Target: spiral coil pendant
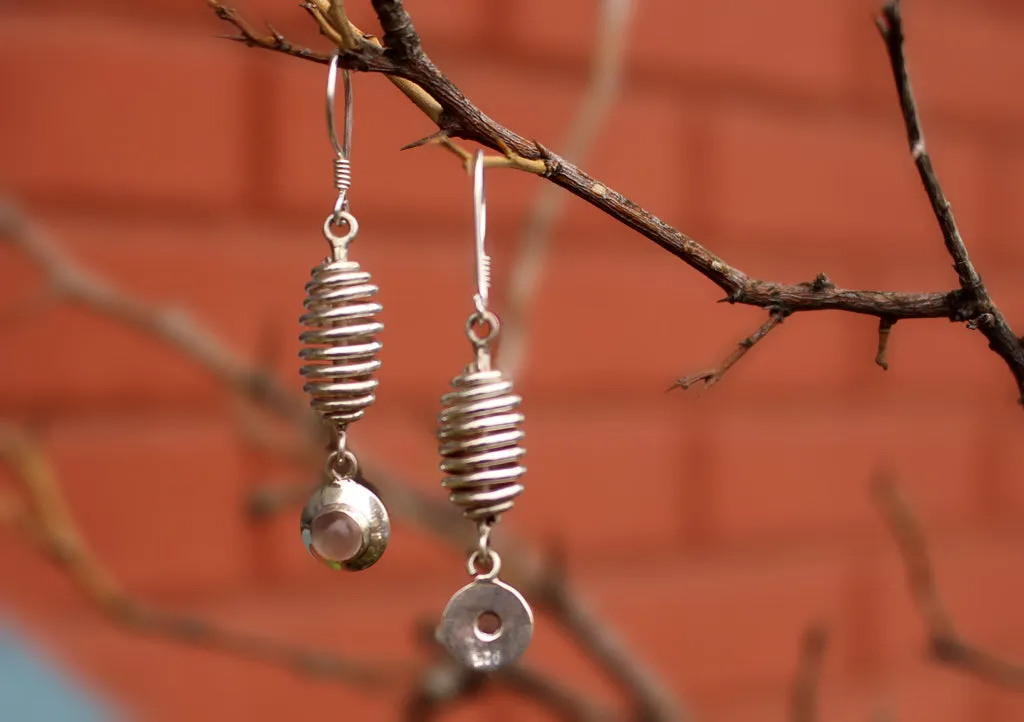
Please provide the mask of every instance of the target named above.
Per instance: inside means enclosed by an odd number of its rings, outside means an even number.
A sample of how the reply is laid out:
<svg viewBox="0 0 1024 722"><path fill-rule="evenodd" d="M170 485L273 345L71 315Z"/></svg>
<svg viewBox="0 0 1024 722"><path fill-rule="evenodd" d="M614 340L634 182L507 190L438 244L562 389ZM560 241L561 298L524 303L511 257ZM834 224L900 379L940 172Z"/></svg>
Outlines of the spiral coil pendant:
<svg viewBox="0 0 1024 722"><path fill-rule="evenodd" d="M374 318L383 309L380 304L372 300L379 288L370 282L370 273L360 270L359 264L353 261L327 259L313 270L311 279L306 286L307 297L304 304L307 311L299 320L308 329L300 334L300 341L307 346L300 351L300 358L309 363L299 370L307 380L303 390L310 396L310 406L325 419L342 428L349 423L362 417L366 408L375 401L374 391L379 383L374 376L381 363L376 357L383 345L376 338L384 326Z"/></svg>
<svg viewBox="0 0 1024 722"><path fill-rule="evenodd" d="M440 468L447 475L441 484L450 490L450 501L464 509L465 516L476 521L492 519L512 508L515 498L525 490L519 480L527 470L519 462L526 450L519 444L525 435L520 426L525 418L518 410L522 398L512 392L513 384L498 370L468 370L450 382L454 390L442 397L443 410L439 418Z"/></svg>

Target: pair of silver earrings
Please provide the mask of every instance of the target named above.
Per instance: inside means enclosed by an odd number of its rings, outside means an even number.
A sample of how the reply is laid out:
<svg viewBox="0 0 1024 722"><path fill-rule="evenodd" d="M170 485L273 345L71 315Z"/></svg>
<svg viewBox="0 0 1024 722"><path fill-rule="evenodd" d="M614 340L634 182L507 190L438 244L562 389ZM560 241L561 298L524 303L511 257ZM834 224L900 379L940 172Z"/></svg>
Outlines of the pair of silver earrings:
<svg viewBox="0 0 1024 722"><path fill-rule="evenodd" d="M383 308L373 299L378 290L366 271L348 257L348 247L360 230L349 208L352 91L347 70L343 70L345 123L342 144L338 142L334 122L334 96L339 63L337 53L331 58L327 86L327 120L330 139L335 151L334 174L338 197L322 228L332 253L311 271L301 323L307 328L301 333L304 386L312 407L331 429L331 447L326 459L323 483L313 494L299 518L303 541L312 556L335 570L363 570L382 558L390 536L390 521L386 508L376 494L361 482L356 455L348 448L348 425L362 417L375 398L382 325L376 318ZM466 562L472 581L453 595L442 614L437 638L458 661L473 669L491 672L515 661L525 650L532 636L534 614L519 591L498 579L502 560L489 544L492 528L523 491L523 418L512 382L492 366L491 347L499 332L499 320L489 307L490 260L485 250L486 215L483 153L478 151L473 164L477 290L473 298L474 308L464 327L476 358L451 382L452 390L443 396L438 432L442 486L449 490L449 498L478 528L478 545Z"/></svg>

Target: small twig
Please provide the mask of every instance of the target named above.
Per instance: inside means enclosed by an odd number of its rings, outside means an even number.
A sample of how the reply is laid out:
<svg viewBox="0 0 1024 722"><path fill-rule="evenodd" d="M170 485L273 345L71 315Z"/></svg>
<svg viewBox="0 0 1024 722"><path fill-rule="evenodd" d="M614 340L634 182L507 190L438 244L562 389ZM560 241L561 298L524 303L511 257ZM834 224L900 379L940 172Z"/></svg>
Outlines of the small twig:
<svg viewBox="0 0 1024 722"><path fill-rule="evenodd" d="M888 343L892 327L896 324L893 319L883 317L879 319L877 355L874 362L884 370L888 370L887 351Z"/></svg>
<svg viewBox="0 0 1024 722"><path fill-rule="evenodd" d="M238 31L238 35L222 36L227 39L243 43L251 47L257 47L321 63L326 63L330 62L330 57L304 47L295 45L286 40L280 33L268 26L271 34L265 35L256 31L235 9L224 6L214 0L208 0L209 5L219 18L234 26Z"/></svg>
<svg viewBox="0 0 1024 722"><path fill-rule="evenodd" d="M517 376L527 355L530 307L542 279L551 232L567 200L557 187L545 184L542 188L520 232L517 257L513 265L508 286L507 304L499 360L502 369L513 378ZM563 141L567 156L578 163L583 161L593 145L608 113L619 94L632 0L602 0L594 44L589 81L581 103Z"/></svg>
<svg viewBox="0 0 1024 722"><path fill-rule="evenodd" d="M341 50L354 50L358 48L363 41L361 34L358 35L354 27L349 21L342 0L331 0L327 15L332 25L337 32L340 41L336 43Z"/></svg>
<svg viewBox="0 0 1024 722"><path fill-rule="evenodd" d="M791 694L790 722L816 722L819 718L819 696L822 672L828 641L828 631L824 626L817 624L807 629L802 639L800 659Z"/></svg>
<svg viewBox="0 0 1024 722"><path fill-rule="evenodd" d="M67 256L44 230L22 215L10 201L0 198L0 238L5 237L36 263L46 276L53 294L59 299L83 305L160 339L197 361L230 387L293 420L302 419L314 426L316 421L306 404L273 376L235 354L212 333L195 322L182 310L152 306L132 297L78 265Z"/></svg>
<svg viewBox="0 0 1024 722"><path fill-rule="evenodd" d="M677 380L666 390L670 391L677 388L685 390L702 381L705 389L715 385L733 365L746 355L750 350L774 328L784 322L785 316L782 312L773 311L766 322L752 334L739 342L735 350L718 366Z"/></svg>
<svg viewBox="0 0 1024 722"><path fill-rule="evenodd" d="M408 677L412 669L405 666L363 663L273 640L239 633L191 616L167 613L144 606L126 594L110 573L98 560L81 537L69 511L53 471L39 448L23 433L11 426L0 423L0 462L10 467L25 499L23 503L14 496L0 496L0 522L16 528L56 566L69 576L86 599L95 606L113 623L136 633L166 638L197 647L272 664L373 692L388 688Z"/></svg>
<svg viewBox="0 0 1024 722"><path fill-rule="evenodd" d="M437 145L449 151L459 159L467 173L471 172L475 155L451 139L445 131L441 130L403 146L400 150L408 150L428 145ZM484 168L515 168L537 174L542 174L546 171L543 161L525 159L510 150L507 155L485 155L483 159Z"/></svg>
<svg viewBox="0 0 1024 722"><path fill-rule="evenodd" d="M895 483L884 476L879 476L873 484L873 499L898 546L904 562L910 592L922 617L929 639L928 644L930 653L935 660L960 669L992 684L1017 691L1024 691L1024 667L999 658L963 639L956 630L951 617L941 599L924 533L908 502L902 497Z"/></svg>
<svg viewBox="0 0 1024 722"><path fill-rule="evenodd" d="M943 192L926 149L924 137L911 87L903 46L904 38L899 1L895 0L883 6L882 16L876 19L876 24L886 44L891 66L896 84L912 157L939 223L947 249L954 262L961 288L968 292L974 292L982 288L982 280L970 260L948 202Z"/></svg>
<svg viewBox="0 0 1024 722"><path fill-rule="evenodd" d="M940 228L947 251L952 259L965 300L973 306L970 315L959 320L973 321L972 328L979 328L989 341L990 348L1002 357L1013 373L1017 382L1021 403L1024 404L1024 345L1014 333L994 302L969 256L949 203L944 194L927 151L924 137L911 87L904 50L904 37L899 0L892 0L883 7L882 14L875 22L886 45L905 123L910 152Z"/></svg>

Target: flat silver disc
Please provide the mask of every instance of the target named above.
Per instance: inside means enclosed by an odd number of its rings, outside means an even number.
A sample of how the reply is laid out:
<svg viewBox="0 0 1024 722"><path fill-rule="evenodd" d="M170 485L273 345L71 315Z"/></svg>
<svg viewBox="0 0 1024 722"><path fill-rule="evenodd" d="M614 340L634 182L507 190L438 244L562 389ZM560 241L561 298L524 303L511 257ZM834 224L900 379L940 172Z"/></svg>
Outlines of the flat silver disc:
<svg viewBox="0 0 1024 722"><path fill-rule="evenodd" d="M437 637L455 659L465 666L480 671L494 671L515 662L527 648L531 639L534 623L532 610L521 594L515 589L499 580L477 579L454 594L443 613Z"/></svg>

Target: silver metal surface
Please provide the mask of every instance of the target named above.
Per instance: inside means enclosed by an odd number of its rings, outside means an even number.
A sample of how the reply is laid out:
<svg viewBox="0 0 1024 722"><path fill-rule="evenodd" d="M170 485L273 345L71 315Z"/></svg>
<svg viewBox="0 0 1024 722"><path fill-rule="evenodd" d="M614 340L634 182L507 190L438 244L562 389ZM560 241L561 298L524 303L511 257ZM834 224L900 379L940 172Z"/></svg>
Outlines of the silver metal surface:
<svg viewBox="0 0 1024 722"><path fill-rule="evenodd" d="M454 594L443 613L437 636L442 645L463 665L479 671L494 671L513 663L521 656L528 646L532 637L534 622L531 607L517 590L499 580L479 577ZM490 612L500 620L500 628L494 633L483 632L479 626L480 615Z"/></svg>
<svg viewBox="0 0 1024 722"><path fill-rule="evenodd" d="M486 313L488 308L491 271L491 260L485 249L486 219L486 204L484 190L484 154L482 150L478 150L474 157L473 174L474 186L474 205L477 293L473 299L478 313L482 315Z"/></svg>
<svg viewBox="0 0 1024 722"><path fill-rule="evenodd" d="M351 141L353 121L353 97L351 80L347 69L341 69L344 88L344 126L342 132L343 141L339 143L335 126L334 109L339 57L339 53L335 52L331 57L327 82L326 111L329 138L337 157L334 162L335 184L338 192L333 215L337 216L348 208L347 193L351 183L350 163Z"/></svg>
<svg viewBox="0 0 1024 722"><path fill-rule="evenodd" d="M359 225L355 217L346 211L329 215L323 224L323 232L331 247L333 259L337 261L347 260L348 245L358 233ZM340 236L333 231L333 227L345 225L348 229L345 234Z"/></svg>
<svg viewBox="0 0 1024 722"><path fill-rule="evenodd" d="M370 274L361 270L358 263L351 261L335 261L328 259L313 269L310 282L306 285L307 297L304 304L308 311L300 317L300 322L308 329L300 334L300 341L306 346L300 352L300 358L308 362L299 371L308 380L303 389L309 394L311 407L336 428L340 428L362 417L366 408L373 403L378 382L374 375L381 365L376 356L383 345L377 338L384 325L375 319L383 307L371 299L378 291L378 287L370 282Z"/></svg>
<svg viewBox="0 0 1024 722"><path fill-rule="evenodd" d="M334 111L337 79L340 55L337 51L332 55L329 67L326 95L327 122L329 137L336 154L344 158L350 158L353 117L353 96L349 73L347 69L341 69L344 91L344 114L343 141L339 144L334 117Z"/></svg>
<svg viewBox="0 0 1024 722"><path fill-rule="evenodd" d="M498 370L481 371L470 369L451 381L454 390L442 397L443 410L439 418L439 451L442 458L440 468L446 475L441 484L450 490L450 501L464 509L465 517L480 521L491 520L512 507L516 498L525 488L518 480L527 472L520 462L526 451L520 444L525 435L521 427L525 417L518 409L522 398L513 393L513 384Z"/></svg>
<svg viewBox="0 0 1024 722"><path fill-rule="evenodd" d="M370 566L380 559L387 547L390 535L390 525L389 516L382 502L371 490L351 479L333 479L313 493L302 512L300 519L300 530L307 549L314 558L335 570L358 571ZM317 516L341 511L356 521L362 533L361 549L351 558L341 562L325 559L312 546L312 528Z"/></svg>
<svg viewBox="0 0 1024 722"><path fill-rule="evenodd" d="M335 52L330 61L326 96L328 135L336 156L334 163L334 181L338 194L334 209L322 226L333 253L313 269L306 287L305 312L300 319L305 329L300 335L304 390L310 397L310 404L330 428L336 446L325 460L325 484L312 495L299 520L304 543L312 556L334 569L361 570L377 562L387 546L390 530L388 515L378 496L354 480L359 466L354 453L347 449L347 425L363 416L366 408L373 403L378 382L374 375L381 365L377 355L383 346L377 338L384 326L376 318L383 308L373 298L378 291L369 274L348 258L348 244L358 235L359 223L348 210L347 193L351 184L350 156L353 112L352 87L347 70L342 71L344 87L344 125L340 144L335 126L334 109L339 57ZM358 542L358 550L348 559L325 559L317 550L347 558Z"/></svg>
<svg viewBox="0 0 1024 722"><path fill-rule="evenodd" d="M492 528L525 489L520 481L526 470L520 462L526 451L522 446L524 417L519 408L522 399L513 392L513 383L499 370L491 368L491 344L501 328L497 316L489 310L490 261L485 248L486 212L483 177L484 167L483 153L478 151L473 162L477 293L473 296L475 309L464 327L475 352L476 360L451 382L452 390L443 396L438 431L443 486L450 490L449 501L463 509L464 515L478 524L478 544L467 560L467 570L475 580L457 592L445 607L437 638L462 665L481 671L494 671L516 661L529 645L534 625L532 611L521 593L498 579L502 560L490 547ZM481 615L492 615L501 623L496 630L481 629Z"/></svg>

